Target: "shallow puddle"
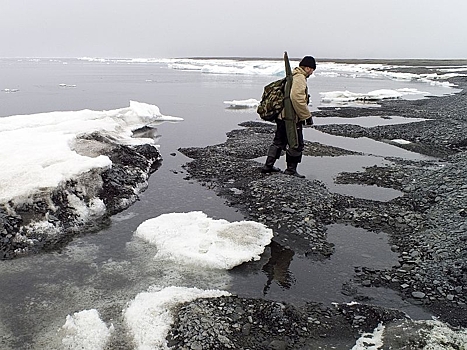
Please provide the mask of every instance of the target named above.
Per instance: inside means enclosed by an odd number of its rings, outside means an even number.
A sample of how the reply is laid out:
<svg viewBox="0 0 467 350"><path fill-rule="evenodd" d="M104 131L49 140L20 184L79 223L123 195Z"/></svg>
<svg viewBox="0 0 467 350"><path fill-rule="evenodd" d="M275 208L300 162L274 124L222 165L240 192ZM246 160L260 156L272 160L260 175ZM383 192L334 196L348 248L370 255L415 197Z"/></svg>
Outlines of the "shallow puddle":
<svg viewBox="0 0 467 350"><path fill-rule="evenodd" d="M391 165L391 162L387 161L383 158L367 155L349 155L351 156L327 157L305 157L299 167L299 172L304 175L309 179L316 179L322 181L330 192L361 198L385 202L403 195L401 191L389 188L356 184L336 184L334 181L338 174L344 172L364 172L366 167L377 166L383 167Z"/></svg>
<svg viewBox="0 0 467 350"><path fill-rule="evenodd" d="M399 147L382 142L376 141L366 137L356 138L351 138L340 136L330 135L313 128L305 128L303 131L304 139L313 142L318 142L324 145L333 146L360 153L383 157L396 157L413 160L423 160L434 159L431 157L425 156L418 153L405 150Z"/></svg>
<svg viewBox="0 0 467 350"><path fill-rule="evenodd" d="M350 118L336 117L314 117L313 120L315 125L347 124L358 125L364 127L372 127L386 125L393 125L402 124L425 121L429 119L417 118L408 118L400 116L367 116L363 117Z"/></svg>
<svg viewBox="0 0 467 350"><path fill-rule="evenodd" d="M297 169L300 174L305 175L308 180L318 180L322 182L330 192L361 198L385 202L403 195L403 192L390 188L381 187L356 184L336 184L335 179L340 172L363 172L366 167L377 166L388 166L392 163L383 158L369 155L346 155L348 156L328 157L316 157L304 156ZM285 157L281 157L274 165L284 170L286 169ZM260 163L264 164L266 157L254 159Z"/></svg>
<svg viewBox="0 0 467 350"><path fill-rule="evenodd" d="M331 192L352 196L359 198L381 201L389 201L404 194L396 189L356 184L336 184L334 181L338 174L344 172L363 172L366 167L377 166L383 167L389 166L393 163L385 159L387 157L393 157L412 160L427 160L433 158L399 148L397 146L363 137L361 138L350 138L326 134L313 128L304 128L304 139L306 140L361 153L358 155L349 155L334 157L320 157L304 156L298 167L298 171L309 179L316 179L322 181ZM381 126L385 119L378 117L363 117L350 119L342 118L349 122L364 123L376 123ZM275 164L285 170L285 157L283 157ZM399 123L409 118L394 117L393 123ZM264 163L265 157L256 159L259 163ZM320 118L320 122L325 119L337 119L335 118Z"/></svg>
<svg viewBox="0 0 467 350"><path fill-rule="evenodd" d="M365 303L397 308L405 312L415 319L427 319L432 316L419 307L406 302L394 291L386 288L364 287L352 283L356 268L364 267L382 270L389 269L398 262L398 255L391 251L387 234L371 232L360 228L338 224L328 226L328 241L335 245L335 250L331 257L323 261L315 261L304 256L297 256L292 250L274 243L269 246L263 255L261 261L249 263L232 270L233 282L233 293L247 297L262 297L274 300L290 302L299 304L311 300L322 303L328 306L335 302L349 302L355 300L356 296L367 299ZM342 293L344 285L351 286L354 291L351 295Z"/></svg>

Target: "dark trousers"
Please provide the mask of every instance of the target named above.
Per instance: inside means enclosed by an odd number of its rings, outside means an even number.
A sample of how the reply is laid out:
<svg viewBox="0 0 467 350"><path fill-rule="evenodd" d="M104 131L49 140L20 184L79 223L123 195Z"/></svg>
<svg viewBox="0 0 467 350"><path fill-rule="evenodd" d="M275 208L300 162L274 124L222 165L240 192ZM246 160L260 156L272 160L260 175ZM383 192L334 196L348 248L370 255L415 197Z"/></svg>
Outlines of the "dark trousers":
<svg viewBox="0 0 467 350"><path fill-rule="evenodd" d="M304 145L302 123L300 122L296 124L298 139L298 144L297 148L292 148L288 147L288 143L285 122L280 119L276 119L276 124L277 126L274 138L273 143L270 147L267 155L279 160L282 150L286 150L286 163L294 163L296 164L301 162Z"/></svg>

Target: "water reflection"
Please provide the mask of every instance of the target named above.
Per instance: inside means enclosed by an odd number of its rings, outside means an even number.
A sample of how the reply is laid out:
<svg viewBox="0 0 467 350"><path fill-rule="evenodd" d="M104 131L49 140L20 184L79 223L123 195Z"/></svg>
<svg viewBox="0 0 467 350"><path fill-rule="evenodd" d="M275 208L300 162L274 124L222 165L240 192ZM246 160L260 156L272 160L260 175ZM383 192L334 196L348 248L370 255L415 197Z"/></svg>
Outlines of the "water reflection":
<svg viewBox="0 0 467 350"><path fill-rule="evenodd" d="M270 257L267 263L262 267L262 271L266 274L267 280L263 290L263 295L266 296L273 282L275 282L284 289L289 289L295 282L295 278L293 274L289 269L295 253L291 249L282 246L274 241L269 245Z"/></svg>

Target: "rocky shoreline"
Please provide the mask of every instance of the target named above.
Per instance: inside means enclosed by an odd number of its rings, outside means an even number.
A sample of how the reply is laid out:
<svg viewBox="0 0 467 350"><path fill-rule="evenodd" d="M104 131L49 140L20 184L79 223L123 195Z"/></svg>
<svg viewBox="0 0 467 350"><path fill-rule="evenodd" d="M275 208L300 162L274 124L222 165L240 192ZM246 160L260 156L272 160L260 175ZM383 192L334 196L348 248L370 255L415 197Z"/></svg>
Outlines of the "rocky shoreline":
<svg viewBox="0 0 467 350"><path fill-rule="evenodd" d="M248 122L240 125L244 128L229 132L226 143L200 148L186 148L179 151L194 160L186 164L187 178L199 181L216 192L244 214L246 219L263 223L275 231L274 241L312 259L325 259L333 254L333 246L326 240L326 226L332 223L343 223L377 232L384 231L390 236L391 249L399 254L399 263L390 269L382 270L356 266L354 278L348 285L387 287L397 291L407 301L421 306L452 327L467 327L467 176L465 170L467 163L467 101L465 89L467 82L466 77L458 77L451 80L463 90L459 94L413 101L384 101L380 107L369 110L355 108L323 109L313 115L321 117L336 116L350 118L366 115L395 116L430 119L416 123L365 128L349 125L324 125L315 127L323 132L350 137L366 137L381 141L399 139L411 141L410 145L397 145L435 158L431 161L409 161L401 159L390 159L393 165L386 167L371 167L360 173L341 173L336 180L338 183L375 185L402 191L404 195L387 202L362 199L329 192L323 183L316 180L300 179L282 174L261 175L259 164L253 159L264 156L273 137L274 125L260 122ZM321 310L326 317L325 323L306 309L271 301L244 299L232 296L227 299L195 301L184 306L179 313L168 342L178 349L224 348L247 349L300 349L333 348L332 341L341 336L354 344L361 332L371 332L380 323L386 324L388 320L380 315L386 313L399 322L412 322L406 329L413 329L411 349L423 348L423 339L415 340L418 326L396 310L385 310L371 305L371 300L360 300L355 290L346 285L342 291L359 301L358 312L350 313L343 304L331 309L310 302L310 309ZM305 155L322 156L336 156L352 153L346 150L306 141ZM195 337L217 328L212 323L225 326L224 330L201 340ZM268 329L267 335L243 330L262 323L251 314L265 322L261 330ZM257 308L282 310L277 317L246 309ZM233 317L227 317L229 308L244 310ZM244 313L251 315L249 321L237 322ZM324 323L336 331L327 332L320 328ZM222 322L215 321L217 316L215 310L221 310ZM321 323L317 328L312 324L316 318ZM212 308L212 313L205 312L208 305ZM296 318L286 314L288 309Z"/></svg>

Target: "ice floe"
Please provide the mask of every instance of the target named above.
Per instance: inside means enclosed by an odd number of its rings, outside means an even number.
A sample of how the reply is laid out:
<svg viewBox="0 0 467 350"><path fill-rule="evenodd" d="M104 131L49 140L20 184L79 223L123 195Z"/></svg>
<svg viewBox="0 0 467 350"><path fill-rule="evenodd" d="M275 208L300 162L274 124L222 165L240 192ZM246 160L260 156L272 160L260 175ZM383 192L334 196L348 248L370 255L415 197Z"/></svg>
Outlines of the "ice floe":
<svg viewBox="0 0 467 350"><path fill-rule="evenodd" d="M412 142L407 140L401 139L394 139L392 140L391 141L391 142L399 144L409 144Z"/></svg>
<svg viewBox="0 0 467 350"><path fill-rule="evenodd" d="M356 93L348 91L338 91L324 92L320 93L321 97L321 101L324 103L340 103L344 104L350 102L358 101L363 102L373 102L380 101L386 99L397 99L402 97L406 95L417 94L422 94L424 93L413 89L401 89L397 90L385 89L379 89L381 90L376 90L365 93Z"/></svg>
<svg viewBox="0 0 467 350"><path fill-rule="evenodd" d="M5 203L13 198L26 197L49 188L55 188L60 183L93 169L109 167L112 163L107 156L96 154L88 156L76 152L79 137L96 132L111 139L117 144L133 145L144 144L154 144L154 140L146 138L135 138L133 132L141 127L154 125L164 121L180 121L182 118L163 115L157 106L139 102L131 101L129 107L106 111L96 111L88 110L42 113L30 115L19 115L0 118L0 190L0 203Z"/></svg>
<svg viewBox="0 0 467 350"><path fill-rule="evenodd" d="M157 246L157 258L166 258L177 265L182 266L192 265L197 269L229 269L246 261L257 259L271 240L273 231L256 222L244 221L231 223L225 220L215 220L200 212L164 214L152 219L147 220L140 225L135 233L135 237L141 237L143 241ZM231 295L229 292L216 289L202 289L195 286L152 286L137 295L123 311L123 319L132 337L137 350L155 349L167 349L166 337L174 320L175 313L180 304L192 301L198 298L212 298ZM108 331L114 327L105 328L105 324L98 319L97 311L83 311L67 317L66 324L62 327L67 331L63 341L72 345L82 336L88 334L89 338L97 344L95 349L102 349L101 345L108 341ZM92 324L96 331L91 334L89 329ZM82 322L86 317L90 320L89 325Z"/></svg>
<svg viewBox="0 0 467 350"><path fill-rule="evenodd" d="M231 108L235 109L250 108L256 108L259 104L260 100L259 102L257 99L251 98L253 99L239 100L224 101L224 104L228 105L230 109Z"/></svg>
<svg viewBox="0 0 467 350"><path fill-rule="evenodd" d="M230 269L247 261L258 260L264 249L270 242L273 236L273 232L262 224L253 221L229 222L222 219L216 220L208 217L203 212L195 211L186 213L174 213L164 214L144 222L136 229L135 236L155 245L158 251L156 257L160 259L166 259L181 264L198 266L203 268L224 269Z"/></svg>

